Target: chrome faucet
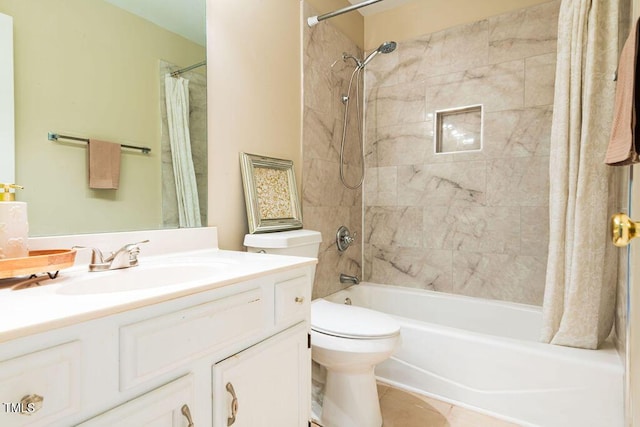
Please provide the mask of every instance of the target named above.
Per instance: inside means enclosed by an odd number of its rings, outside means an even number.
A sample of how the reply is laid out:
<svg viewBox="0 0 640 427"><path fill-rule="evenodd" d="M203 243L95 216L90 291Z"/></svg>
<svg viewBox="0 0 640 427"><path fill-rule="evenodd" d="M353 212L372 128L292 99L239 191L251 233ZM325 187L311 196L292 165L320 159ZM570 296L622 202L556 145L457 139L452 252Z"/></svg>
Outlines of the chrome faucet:
<svg viewBox="0 0 640 427"><path fill-rule="evenodd" d="M356 276L352 276L341 273L339 279L340 279L340 283L345 284L351 284L355 285L360 283L360 279Z"/></svg>
<svg viewBox="0 0 640 427"><path fill-rule="evenodd" d="M140 242L127 244L110 255L106 258L104 258L102 252L96 248L91 248L92 252L91 261L89 265L89 272L105 271L126 268L138 266L138 255L140 252L139 244L146 243L150 240L145 240ZM74 248L83 248L80 246L74 246Z"/></svg>

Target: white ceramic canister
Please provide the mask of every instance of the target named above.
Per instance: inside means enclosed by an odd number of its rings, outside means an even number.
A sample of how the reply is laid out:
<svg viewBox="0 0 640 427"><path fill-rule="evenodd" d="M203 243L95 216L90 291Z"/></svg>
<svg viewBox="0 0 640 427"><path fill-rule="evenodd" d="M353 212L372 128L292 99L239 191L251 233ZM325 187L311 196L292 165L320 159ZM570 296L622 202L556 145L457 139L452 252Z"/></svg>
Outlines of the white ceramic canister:
<svg viewBox="0 0 640 427"><path fill-rule="evenodd" d="M15 201L15 189L23 188L14 184L0 184L0 259L27 257L29 253L28 246L28 228L27 203L23 202Z"/></svg>

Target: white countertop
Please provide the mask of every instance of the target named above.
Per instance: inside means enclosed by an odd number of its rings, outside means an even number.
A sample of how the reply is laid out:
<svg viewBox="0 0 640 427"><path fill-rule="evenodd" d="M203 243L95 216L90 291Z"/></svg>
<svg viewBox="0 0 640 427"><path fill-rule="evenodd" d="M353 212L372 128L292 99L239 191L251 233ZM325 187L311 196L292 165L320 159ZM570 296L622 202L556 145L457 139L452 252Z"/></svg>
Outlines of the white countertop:
<svg viewBox="0 0 640 427"><path fill-rule="evenodd" d="M0 280L0 343L6 341L146 306L214 289L266 275L315 264L317 259L220 250L216 248L168 253L161 255L145 256L143 245L138 267L102 272L88 272L86 262L77 262L74 267L61 271L57 279L43 281L41 286L13 291L10 287L17 279ZM95 292L90 289L92 279L108 280L112 276L115 283L130 275L139 275L141 270L178 264L177 270L187 269L192 265L206 272L186 282L132 290L121 290L114 292ZM86 293L82 287L87 287Z"/></svg>

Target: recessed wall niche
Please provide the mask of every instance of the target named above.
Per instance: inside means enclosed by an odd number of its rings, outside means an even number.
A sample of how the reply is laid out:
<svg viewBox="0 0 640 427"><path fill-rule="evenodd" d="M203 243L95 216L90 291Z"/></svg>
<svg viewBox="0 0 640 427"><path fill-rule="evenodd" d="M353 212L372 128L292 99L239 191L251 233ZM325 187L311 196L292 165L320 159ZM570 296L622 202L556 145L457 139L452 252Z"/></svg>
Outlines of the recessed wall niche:
<svg viewBox="0 0 640 427"><path fill-rule="evenodd" d="M435 111L435 130L434 134L435 142L435 153L448 153L472 151L478 151L482 149L482 126L483 118L482 105L474 105L465 107Z"/></svg>

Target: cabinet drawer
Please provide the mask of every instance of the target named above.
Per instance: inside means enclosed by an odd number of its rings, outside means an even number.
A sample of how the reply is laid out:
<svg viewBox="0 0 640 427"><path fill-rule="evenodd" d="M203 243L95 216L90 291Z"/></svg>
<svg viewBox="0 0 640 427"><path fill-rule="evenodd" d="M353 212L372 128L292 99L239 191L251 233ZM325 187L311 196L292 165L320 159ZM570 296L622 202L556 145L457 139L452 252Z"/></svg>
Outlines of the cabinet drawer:
<svg viewBox="0 0 640 427"><path fill-rule="evenodd" d="M120 389L125 390L141 383L153 377L185 364L205 354L214 352L259 333L267 327L265 320L265 306L261 288L255 289L190 308L125 326L120 329Z"/></svg>
<svg viewBox="0 0 640 427"><path fill-rule="evenodd" d="M304 275L292 279L281 282L275 284L275 320L277 326L283 326L293 324L305 319L309 311L310 287L308 276Z"/></svg>
<svg viewBox="0 0 640 427"><path fill-rule="evenodd" d="M78 340L5 361L0 363L0 426L47 426L77 412L80 408L80 381L81 359L81 345ZM41 403L26 403L41 399Z"/></svg>
<svg viewBox="0 0 640 427"><path fill-rule="evenodd" d="M194 409L194 382L193 375L189 374L132 400L80 424L76 427L137 427L146 426L163 427L186 426L189 420L193 420L194 424L198 425Z"/></svg>

